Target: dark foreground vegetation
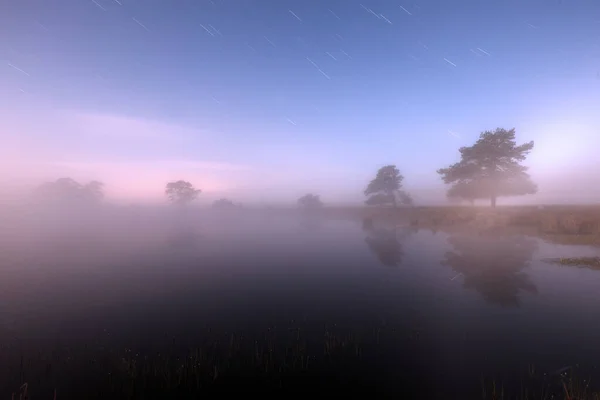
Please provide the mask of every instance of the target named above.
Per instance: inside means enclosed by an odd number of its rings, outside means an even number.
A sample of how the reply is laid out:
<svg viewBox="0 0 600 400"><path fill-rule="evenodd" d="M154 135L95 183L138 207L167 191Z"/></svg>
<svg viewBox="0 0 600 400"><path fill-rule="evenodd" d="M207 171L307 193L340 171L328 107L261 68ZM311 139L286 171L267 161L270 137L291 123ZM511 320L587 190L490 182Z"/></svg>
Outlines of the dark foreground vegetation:
<svg viewBox="0 0 600 400"><path fill-rule="evenodd" d="M278 329L274 327L259 335L251 337L240 333L209 334L200 347L187 350L175 345L160 352L149 353L127 348L119 350L99 345L76 349L67 347L33 354L17 353L11 348L3 348L3 362L10 362L4 374L4 398L21 399L193 399L229 395L315 395L327 392L338 396L351 395L372 398L435 398L454 399L462 392L461 398L499 399L503 398L532 399L596 399L600 397L592 392L589 380L577 376L577 368L569 366L556 371L539 371L532 365L523 371L519 384L506 385L501 377L482 377L481 381L452 383L446 387L433 387L428 379L436 374L434 366L425 359L411 357L418 353L427 354L418 329L403 330L385 327L359 332L326 329L321 335L306 334L297 329Z"/></svg>

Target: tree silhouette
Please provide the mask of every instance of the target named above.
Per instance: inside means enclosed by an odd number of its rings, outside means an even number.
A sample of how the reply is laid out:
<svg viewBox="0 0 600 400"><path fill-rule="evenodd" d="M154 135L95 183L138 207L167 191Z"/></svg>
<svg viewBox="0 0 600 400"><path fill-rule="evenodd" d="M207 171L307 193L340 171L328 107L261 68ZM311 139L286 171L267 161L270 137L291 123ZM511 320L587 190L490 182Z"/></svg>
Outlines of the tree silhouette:
<svg viewBox="0 0 600 400"><path fill-rule="evenodd" d="M104 196L104 184L98 181L92 181L84 185L79 183L71 178L60 178L53 182L48 182L41 185L36 189L36 194L46 201L70 202L71 203L91 203L100 201Z"/></svg>
<svg viewBox="0 0 600 400"><path fill-rule="evenodd" d="M299 198L297 202L299 206L300 207L306 209L313 209L322 207L323 205L318 195L311 194L309 193Z"/></svg>
<svg viewBox="0 0 600 400"><path fill-rule="evenodd" d="M409 194L402 190L402 183L404 178L395 165L387 165L378 170L375 178L371 180L364 192L365 196L369 196L365 203L368 205L379 205L392 204L395 208L397 205L399 200L401 204L409 205L412 204L412 199Z"/></svg>
<svg viewBox="0 0 600 400"><path fill-rule="evenodd" d="M449 191L449 195L463 197L468 199L481 198L490 198L492 207L496 206L497 197L533 194L537 192L537 187L531 180L526 168L520 164L534 147L533 141L517 146L515 139L515 129L507 130L498 128L494 131L486 131L480 134L479 138L473 146L460 148L461 161L450 166L437 171L445 183L454 185Z"/></svg>
<svg viewBox="0 0 600 400"><path fill-rule="evenodd" d="M527 267L537 247L537 243L534 239L516 236L496 237L485 237L451 236L448 240L454 250L446 253L442 264L449 266L455 271L464 276L464 287L476 289L487 302L507 307L520 306L519 295L521 291L532 293L537 293L537 289L527 274L521 270Z"/></svg>
<svg viewBox="0 0 600 400"><path fill-rule="evenodd" d="M174 204L180 205L184 205L189 203L196 199L201 191L200 189L195 189L191 183L183 180L178 180L167 184L165 189L165 193L170 201Z"/></svg>

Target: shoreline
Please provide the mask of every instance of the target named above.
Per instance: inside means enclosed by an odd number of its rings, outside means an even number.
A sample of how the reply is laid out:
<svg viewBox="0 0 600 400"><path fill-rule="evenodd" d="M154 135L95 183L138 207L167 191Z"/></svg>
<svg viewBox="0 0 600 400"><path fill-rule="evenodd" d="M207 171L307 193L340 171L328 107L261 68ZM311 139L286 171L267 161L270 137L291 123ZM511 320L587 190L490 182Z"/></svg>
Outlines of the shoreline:
<svg viewBox="0 0 600 400"><path fill-rule="evenodd" d="M522 206L510 206L493 208L487 207L455 207L410 207L394 209L390 208L365 208L361 210L356 209L354 215L360 216L365 223L372 224L382 223L407 224L416 229L480 235L523 235L535 237L555 244L600 246L600 206L552 206L548 207ZM324 215L349 214L348 210L325 209L320 212Z"/></svg>

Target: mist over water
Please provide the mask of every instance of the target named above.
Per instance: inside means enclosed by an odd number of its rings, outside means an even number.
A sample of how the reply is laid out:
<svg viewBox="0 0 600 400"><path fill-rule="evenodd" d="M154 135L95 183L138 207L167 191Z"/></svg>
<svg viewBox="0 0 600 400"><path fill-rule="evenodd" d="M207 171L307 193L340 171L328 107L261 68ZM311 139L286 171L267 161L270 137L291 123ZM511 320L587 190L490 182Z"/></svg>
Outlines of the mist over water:
<svg viewBox="0 0 600 400"><path fill-rule="evenodd" d="M210 338L236 333L251 339L270 332L298 329L308 336L322 337L324 329L357 332L365 338L384 327L395 330L397 337L385 343L385 358L362 360L389 387L403 375L415 385L423 379L429 382L429 390L450 393L478 393L482 376L501 378L511 388L531 364L548 375L565 366L577 365L587 374L593 374L600 351L595 345L600 329L597 319L600 312L600 275L597 271L544 264L541 259L568 253L572 256L596 255L593 248L556 246L528 237L477 237L424 230L382 223L366 227L359 218L333 218L290 211L276 213L250 210L220 211L193 209L99 207L85 210L32 209L20 216L5 217L0 270L1 340L6 351L3 366L17 354L31 355L43 351L65 352L100 347L140 354L172 353L181 355Z"/></svg>

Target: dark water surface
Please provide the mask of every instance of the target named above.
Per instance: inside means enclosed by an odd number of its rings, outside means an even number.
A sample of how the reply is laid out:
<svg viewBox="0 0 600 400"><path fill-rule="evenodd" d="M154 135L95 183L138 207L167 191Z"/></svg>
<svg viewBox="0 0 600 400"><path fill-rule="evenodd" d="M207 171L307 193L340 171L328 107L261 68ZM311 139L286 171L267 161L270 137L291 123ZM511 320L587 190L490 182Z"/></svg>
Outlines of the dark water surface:
<svg viewBox="0 0 600 400"><path fill-rule="evenodd" d="M509 389L518 389L520 380L534 368L536 375L551 382L556 372L569 366L577 369L584 379L600 377L596 367L600 354L600 271L544 264L542 258L598 255L592 248L550 245L529 237L472 237L381 226L364 228L359 220L323 219L295 216L239 215L206 215L180 223L158 223L137 218L118 224L97 225L94 232L75 227L60 234L24 232L3 244L0 274L0 335L4 376L1 396L14 389L15 382L29 378L21 361L40 353L88 350L98 347L135 355L166 353L182 354L215 338L236 335L250 340L275 332L297 332L308 339L322 338L325 332L354 333L363 339L365 349L387 331L377 357L364 356L364 363L382 385L391 389L412 386L433 397L443 394L451 398L459 394L481 394L482 378L503 383Z"/></svg>

